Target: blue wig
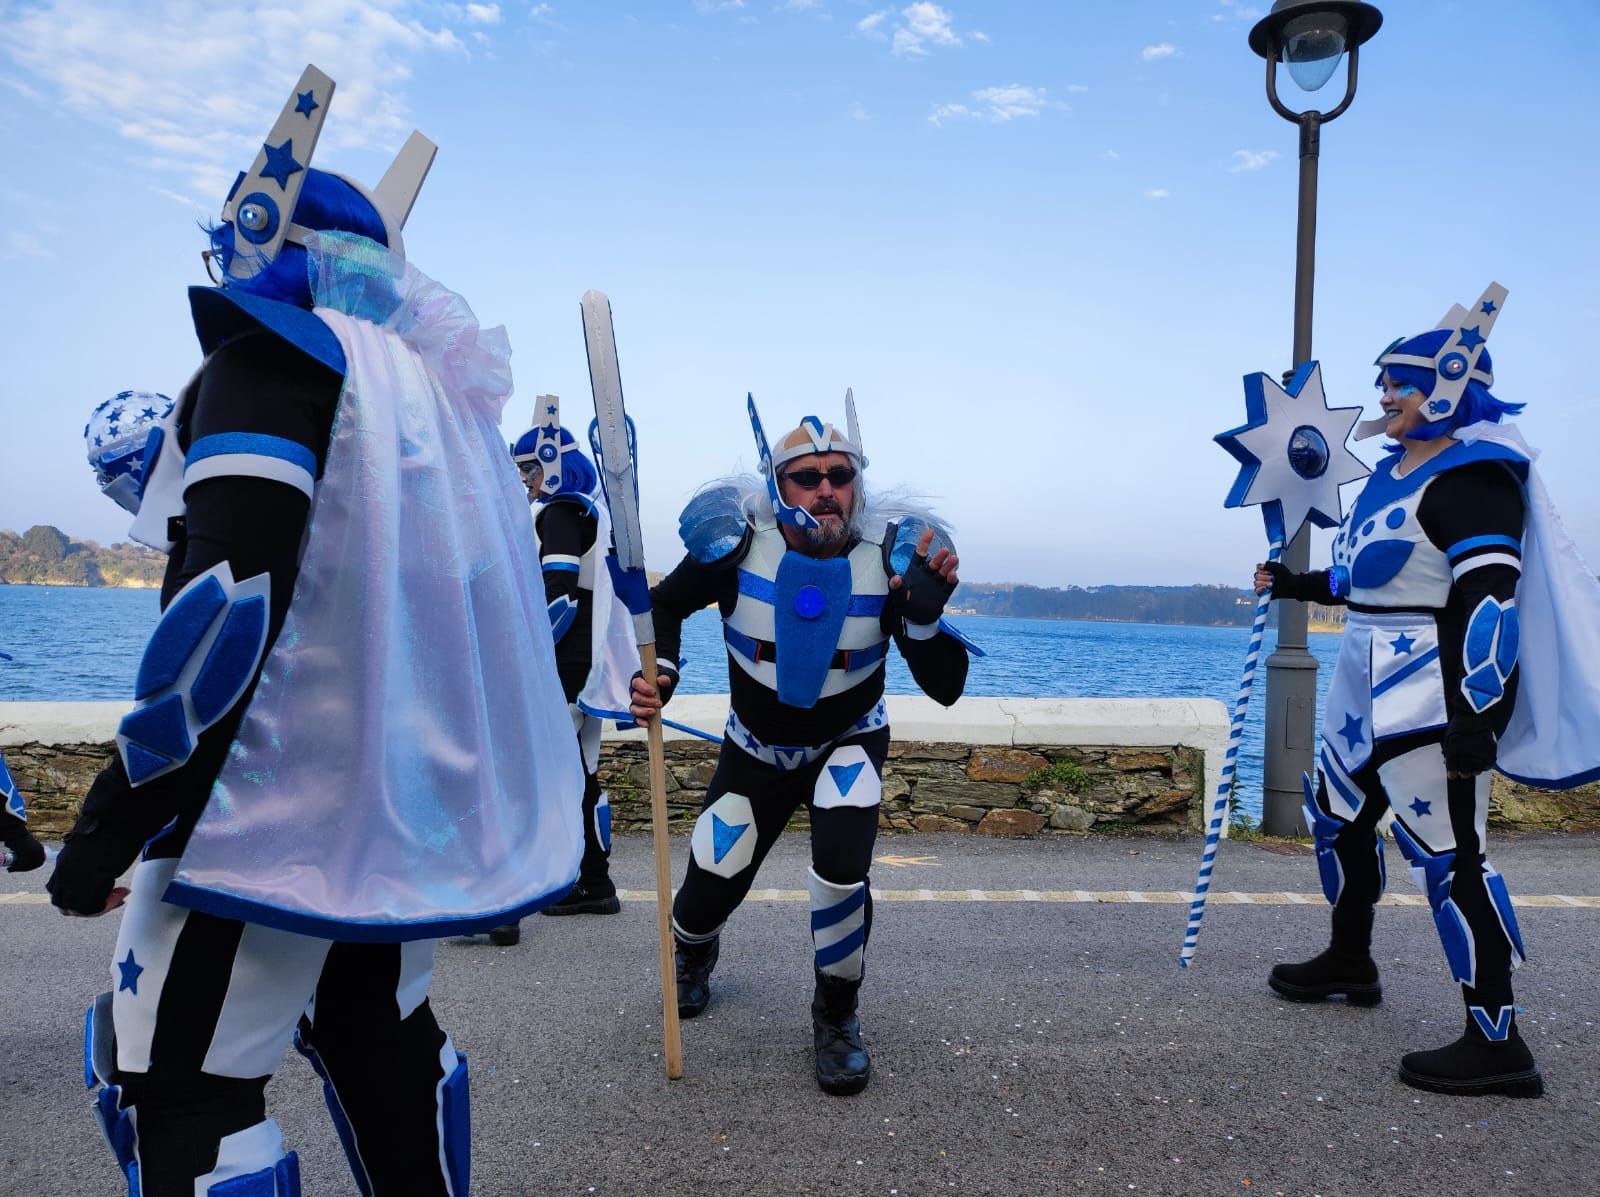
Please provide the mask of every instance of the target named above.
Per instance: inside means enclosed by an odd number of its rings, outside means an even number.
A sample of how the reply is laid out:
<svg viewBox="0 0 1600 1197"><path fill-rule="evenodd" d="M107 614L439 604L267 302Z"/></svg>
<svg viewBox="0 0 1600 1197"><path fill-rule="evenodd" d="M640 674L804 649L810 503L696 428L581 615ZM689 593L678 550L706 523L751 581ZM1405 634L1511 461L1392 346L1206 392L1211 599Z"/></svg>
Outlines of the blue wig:
<svg viewBox="0 0 1600 1197"><path fill-rule="evenodd" d="M559 431L561 483L555 494L579 494L593 497L598 485L598 473L589 458L581 451L576 440L566 427L562 426ZM511 447L513 459L532 460L539 441L539 431L536 427L523 434Z"/></svg>
<svg viewBox="0 0 1600 1197"><path fill-rule="evenodd" d="M1428 440L1451 434L1463 427L1482 421L1498 423L1505 417L1520 414L1525 404L1505 402L1495 397L1484 383L1472 379L1467 384L1454 411L1446 418L1426 424L1409 435L1407 439ZM1382 388L1384 371L1396 383L1416 387L1425 398L1431 398L1437 379L1437 371L1426 367L1399 364L1386 366L1375 380L1375 386ZM1397 350L1415 356L1435 357L1452 334L1452 329L1437 329L1391 346L1385 353ZM1488 351L1484 348L1476 363L1485 373L1493 375L1492 361ZM1398 450L1398 446L1385 446Z"/></svg>
<svg viewBox="0 0 1600 1197"><path fill-rule="evenodd" d="M382 219L367 198L339 176L310 167L293 215L294 223L316 231L337 230L359 234L387 247L387 234ZM234 230L230 222L207 226L213 252L223 271L224 286L303 308L310 308L312 303L305 247L286 240L274 259L248 279L235 279L225 274L237 250Z"/></svg>

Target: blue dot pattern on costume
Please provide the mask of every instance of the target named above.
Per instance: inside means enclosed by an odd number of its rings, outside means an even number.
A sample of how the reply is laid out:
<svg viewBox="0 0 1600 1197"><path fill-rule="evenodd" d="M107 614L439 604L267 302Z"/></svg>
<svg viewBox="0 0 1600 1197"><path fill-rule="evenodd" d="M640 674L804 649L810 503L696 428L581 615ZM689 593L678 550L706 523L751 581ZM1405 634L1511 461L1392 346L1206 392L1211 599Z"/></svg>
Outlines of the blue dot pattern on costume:
<svg viewBox="0 0 1600 1197"><path fill-rule="evenodd" d="M802 618L810 620L820 617L826 607L826 601L822 590L817 585L804 585L796 593L794 603L796 613Z"/></svg>
<svg viewBox="0 0 1600 1197"><path fill-rule="evenodd" d="M1385 516L1385 523L1388 528L1392 530L1397 530L1405 523L1406 517L1406 511L1400 507L1396 507Z"/></svg>

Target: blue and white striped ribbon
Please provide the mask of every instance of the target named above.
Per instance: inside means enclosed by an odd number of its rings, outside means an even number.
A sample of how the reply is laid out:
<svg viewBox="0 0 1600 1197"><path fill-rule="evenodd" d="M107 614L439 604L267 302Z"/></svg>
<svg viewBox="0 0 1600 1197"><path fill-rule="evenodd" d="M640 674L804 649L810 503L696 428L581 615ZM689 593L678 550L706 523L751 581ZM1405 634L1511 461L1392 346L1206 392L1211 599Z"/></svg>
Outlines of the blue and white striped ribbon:
<svg viewBox="0 0 1600 1197"><path fill-rule="evenodd" d="M1231 721L1228 744L1219 783L1210 805L1205 842L1179 963L1181 967L1187 967L1194 956L1218 847L1228 816L1229 800L1235 779L1237 758L1242 738L1246 714L1273 593L1269 589L1258 597L1254 620ZM1277 562L1283 550L1283 542L1274 540L1269 549L1268 562Z"/></svg>

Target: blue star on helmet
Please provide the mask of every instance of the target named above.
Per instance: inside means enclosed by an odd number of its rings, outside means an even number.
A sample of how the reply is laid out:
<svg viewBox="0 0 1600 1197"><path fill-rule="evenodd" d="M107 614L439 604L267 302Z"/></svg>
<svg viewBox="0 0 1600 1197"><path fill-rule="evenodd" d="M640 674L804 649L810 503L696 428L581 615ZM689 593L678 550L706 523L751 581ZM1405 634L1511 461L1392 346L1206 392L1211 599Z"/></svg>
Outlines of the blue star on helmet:
<svg viewBox="0 0 1600 1197"><path fill-rule="evenodd" d="M1409 804L1411 809L1418 818L1429 816L1431 813L1431 802L1420 799L1420 797L1417 797Z"/></svg>
<svg viewBox="0 0 1600 1197"><path fill-rule="evenodd" d="M554 438L558 436L559 432L559 426L551 423L541 427L540 431L545 437Z"/></svg>
<svg viewBox="0 0 1600 1197"><path fill-rule="evenodd" d="M1370 471L1347 447L1348 436L1361 414L1360 407L1329 408L1325 397L1318 362L1302 363L1285 388L1265 372L1244 377L1247 423L1213 438L1242 464L1224 504L1229 507L1260 505L1270 541L1290 541L1307 520L1329 529L1341 523L1340 485L1366 476Z"/></svg>
<svg viewBox="0 0 1600 1197"><path fill-rule="evenodd" d="M1462 328L1458 330L1459 335L1458 344L1469 351L1475 350L1487 340L1481 333L1481 326L1474 326L1470 328Z"/></svg>
<svg viewBox="0 0 1600 1197"><path fill-rule="evenodd" d="M1365 737L1362 729L1363 719L1352 714L1346 714L1344 725L1337 733L1345 738L1349 749L1353 750L1359 745L1365 742Z"/></svg>
<svg viewBox="0 0 1600 1197"><path fill-rule="evenodd" d="M1497 305L1491 300L1485 300L1480 309L1483 314L1493 314L1497 309Z"/></svg>
<svg viewBox="0 0 1600 1197"><path fill-rule="evenodd" d="M557 405L547 405L545 410L547 415L555 416L558 411Z"/></svg>
<svg viewBox="0 0 1600 1197"><path fill-rule="evenodd" d="M296 113L304 115L309 119L312 112L319 107L314 98L312 89L302 93L296 93L297 100L295 108Z"/></svg>
<svg viewBox="0 0 1600 1197"><path fill-rule="evenodd" d="M140 419L154 419L156 415L154 408L146 406L148 407L143 408L140 414Z"/></svg>
<svg viewBox="0 0 1600 1197"><path fill-rule="evenodd" d="M124 990L132 992L137 997L137 980L144 970L144 966L139 965L136 961L133 950L130 948L125 959L115 964L120 973L119 992Z"/></svg>
<svg viewBox="0 0 1600 1197"><path fill-rule="evenodd" d="M1410 655L1416 641L1402 633L1390 645L1395 655Z"/></svg>
<svg viewBox="0 0 1600 1197"><path fill-rule="evenodd" d="M274 179L281 190L286 190L288 178L293 174L303 170L303 166L294 159L292 139L286 139L281 146L264 145L263 150L266 156L266 162L259 171L262 177Z"/></svg>

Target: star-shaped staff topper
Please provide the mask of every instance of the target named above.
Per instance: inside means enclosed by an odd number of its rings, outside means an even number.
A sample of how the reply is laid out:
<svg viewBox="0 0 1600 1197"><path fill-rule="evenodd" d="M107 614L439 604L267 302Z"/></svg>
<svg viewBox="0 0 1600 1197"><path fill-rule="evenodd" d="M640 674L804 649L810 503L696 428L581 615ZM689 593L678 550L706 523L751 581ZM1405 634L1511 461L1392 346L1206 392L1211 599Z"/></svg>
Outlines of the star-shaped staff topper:
<svg viewBox="0 0 1600 1197"><path fill-rule="evenodd" d="M1366 476L1371 470L1348 450L1347 440L1362 410L1359 406L1334 409L1327 406L1318 361L1309 361L1296 370L1285 388L1265 372L1244 376L1248 423L1213 439L1243 464L1225 503L1226 507L1261 506L1269 541L1287 544L1307 520L1326 528L1337 527L1342 518L1339 486Z"/></svg>

